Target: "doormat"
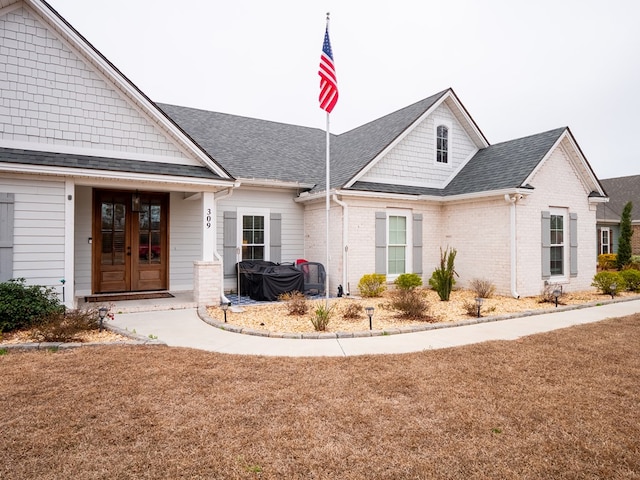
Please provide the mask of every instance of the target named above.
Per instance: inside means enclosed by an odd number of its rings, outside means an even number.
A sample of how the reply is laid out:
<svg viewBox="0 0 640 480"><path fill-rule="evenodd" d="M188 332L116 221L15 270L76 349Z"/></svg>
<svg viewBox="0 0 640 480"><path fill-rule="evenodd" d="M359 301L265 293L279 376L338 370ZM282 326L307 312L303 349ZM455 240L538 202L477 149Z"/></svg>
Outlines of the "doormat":
<svg viewBox="0 0 640 480"><path fill-rule="evenodd" d="M160 298L173 298L174 296L168 292L137 292L133 293L103 294L87 296L85 298L85 302L109 302L133 300L157 299Z"/></svg>

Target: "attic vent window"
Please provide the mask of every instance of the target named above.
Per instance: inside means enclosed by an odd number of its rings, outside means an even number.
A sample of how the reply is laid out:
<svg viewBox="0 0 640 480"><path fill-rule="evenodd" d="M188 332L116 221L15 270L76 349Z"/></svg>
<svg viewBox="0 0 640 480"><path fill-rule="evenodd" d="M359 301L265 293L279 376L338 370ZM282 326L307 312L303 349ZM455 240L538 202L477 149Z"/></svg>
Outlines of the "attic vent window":
<svg viewBox="0 0 640 480"><path fill-rule="evenodd" d="M448 163L449 131L448 127L444 125L439 125L437 128L436 158L437 163L446 164Z"/></svg>

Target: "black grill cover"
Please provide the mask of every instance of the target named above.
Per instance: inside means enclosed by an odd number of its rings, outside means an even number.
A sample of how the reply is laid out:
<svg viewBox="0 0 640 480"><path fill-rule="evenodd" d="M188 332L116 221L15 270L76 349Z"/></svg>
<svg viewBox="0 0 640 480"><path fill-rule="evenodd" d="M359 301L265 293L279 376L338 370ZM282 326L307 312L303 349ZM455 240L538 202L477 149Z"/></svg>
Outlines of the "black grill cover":
<svg viewBox="0 0 640 480"><path fill-rule="evenodd" d="M281 294L295 291L304 292L304 280L303 273L291 265L277 265L271 262L259 261L239 262L239 270L241 277L241 290L242 294L249 295L251 299L259 301L276 301Z"/></svg>

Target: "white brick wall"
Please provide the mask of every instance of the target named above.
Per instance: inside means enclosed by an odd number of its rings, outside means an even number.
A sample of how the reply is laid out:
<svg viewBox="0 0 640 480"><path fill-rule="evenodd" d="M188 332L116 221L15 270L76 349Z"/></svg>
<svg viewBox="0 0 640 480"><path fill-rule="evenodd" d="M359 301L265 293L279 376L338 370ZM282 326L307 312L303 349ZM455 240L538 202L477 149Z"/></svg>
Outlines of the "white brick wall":
<svg viewBox="0 0 640 480"><path fill-rule="evenodd" d="M113 84L89 66L83 58L46 28L24 7L0 17L0 141L16 144L39 144L56 145L97 152L116 151L159 157L165 161L197 164L189 159L174 145L166 140L166 135L139 111L129 105Z"/></svg>
<svg viewBox="0 0 640 480"><path fill-rule="evenodd" d="M364 175L362 181L380 182L431 187L443 187L446 181L457 168L475 152L476 148L447 105L443 104L404 138L381 160ZM437 164L435 160L435 127L443 122L451 126L450 135L450 153L449 164L445 165Z"/></svg>
<svg viewBox="0 0 640 480"><path fill-rule="evenodd" d="M455 267L459 277L456 277L456 286L465 287L475 278L485 279L493 281L499 294L509 294L510 276L510 217L509 206L503 198L446 205L443 209L444 223L444 237L442 241L443 250L448 247L455 248L457 252L456 256Z"/></svg>
<svg viewBox="0 0 640 480"><path fill-rule="evenodd" d="M524 296L539 295L544 285L541 276L541 212L553 208L567 208L569 213L578 213L578 277L567 277L563 287L565 291L589 290L592 279L596 272L596 239L595 228L596 216L595 207L590 207L588 201L589 194L576 174L563 150L559 146L532 179L531 184L535 189L534 193L518 206L518 266L521 282L518 286L519 293ZM569 244L569 225L566 225L566 248Z"/></svg>
<svg viewBox="0 0 640 480"><path fill-rule="evenodd" d="M352 293L357 294L357 282L365 274L375 272L375 212L396 208L407 209L423 215L423 282L427 283L440 258L440 248L452 247L457 250L456 262L457 284L465 288L473 278L488 279L494 283L499 294L509 295L511 291L511 230L510 205L502 196L481 200L441 204L404 201L351 198L344 196L341 200L349 204L348 259L348 281ZM544 286L541 269L541 211L553 208L567 208L567 213L578 213L578 277L567 276L563 281L565 291L589 290L596 269L595 208L589 206L588 193L562 148L558 148L530 181L534 188L533 193L519 202L516 207L517 291L520 296L535 296L540 294ZM316 259L324 263L325 213L324 201L306 205L305 216L305 258ZM330 279L333 291L342 280L342 209L332 203L330 226L331 250L331 264ZM569 248L569 225L567 217L565 245Z"/></svg>

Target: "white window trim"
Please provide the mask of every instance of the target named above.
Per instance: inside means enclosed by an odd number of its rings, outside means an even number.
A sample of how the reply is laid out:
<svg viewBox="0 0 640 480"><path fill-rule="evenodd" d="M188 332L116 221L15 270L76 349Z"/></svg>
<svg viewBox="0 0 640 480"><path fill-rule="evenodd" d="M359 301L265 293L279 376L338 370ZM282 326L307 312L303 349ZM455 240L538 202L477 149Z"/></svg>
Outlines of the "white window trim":
<svg viewBox="0 0 640 480"><path fill-rule="evenodd" d="M412 269L413 261L412 257L413 249L413 234L412 230L413 226L413 212L410 210L386 210L386 224L385 229L387 253L386 254L386 261L387 281L393 281L402 274L390 274L389 271L389 220L392 216L396 217L401 216L406 218L406 234L405 267L405 273L412 273Z"/></svg>
<svg viewBox="0 0 640 480"><path fill-rule="evenodd" d="M549 212L551 216L563 216L563 241L562 245L563 249L563 273L559 275L557 274L551 274L550 279L556 282L569 282L570 258L570 240L569 236L570 234L569 213L567 208L551 208ZM550 243L551 248L558 245Z"/></svg>
<svg viewBox="0 0 640 480"><path fill-rule="evenodd" d="M611 234L611 228L607 227L602 227L600 230L600 237L599 241L600 245L600 254L604 254L603 249L603 247L605 244L603 241L603 233L607 231L607 237L608 241L606 244L608 246L608 252L610 255L612 249Z"/></svg>
<svg viewBox="0 0 640 480"><path fill-rule="evenodd" d="M251 209L237 209L237 215L238 219L236 223L237 233L237 246L239 253L240 261L244 260L242 257L243 221L244 216L263 216L265 228L264 232L265 238L264 249L265 247L264 258L265 262L270 260L270 209L265 209L253 208Z"/></svg>
<svg viewBox="0 0 640 480"><path fill-rule="evenodd" d="M453 129L452 124L449 120L444 120L434 119L434 133L433 160L433 164L436 166L449 169L452 168L452 147ZM439 126L445 126L448 130L447 163L442 163L437 161L437 157L438 133L437 131Z"/></svg>

